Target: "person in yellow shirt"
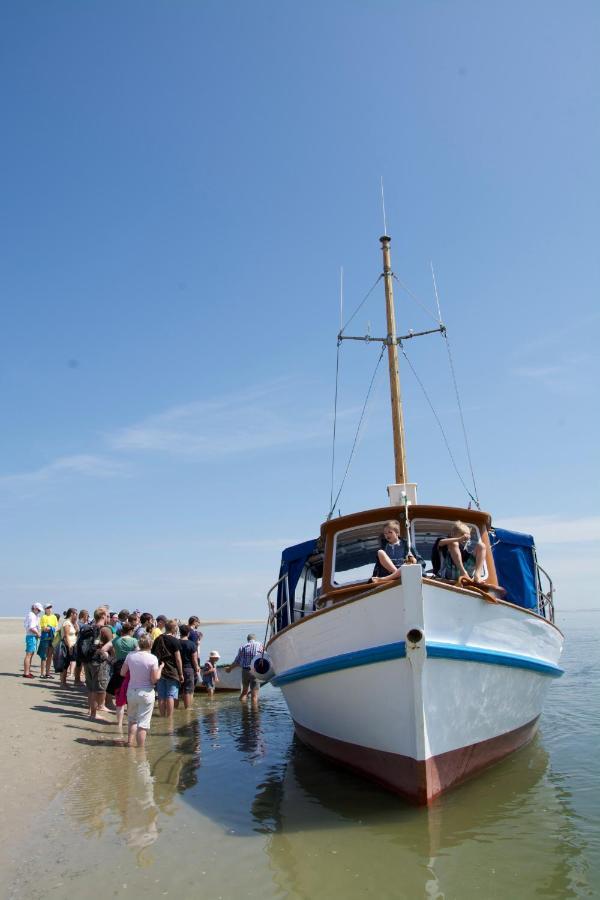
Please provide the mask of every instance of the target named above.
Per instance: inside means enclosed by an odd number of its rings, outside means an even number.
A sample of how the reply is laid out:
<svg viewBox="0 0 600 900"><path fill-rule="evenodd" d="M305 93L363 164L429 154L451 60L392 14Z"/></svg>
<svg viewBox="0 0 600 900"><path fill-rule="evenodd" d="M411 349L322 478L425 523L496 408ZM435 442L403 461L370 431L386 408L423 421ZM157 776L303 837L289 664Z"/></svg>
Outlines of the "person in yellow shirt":
<svg viewBox="0 0 600 900"><path fill-rule="evenodd" d="M163 615L159 615L156 619L156 623L151 633L153 643L162 633L164 635L167 618Z"/></svg>
<svg viewBox="0 0 600 900"><path fill-rule="evenodd" d="M47 604L44 608L44 613L40 618L39 626L41 633L40 640L37 653L41 661L41 678L54 678L50 671L52 662L52 644L58 624L58 620L56 616L53 612L53 604Z"/></svg>

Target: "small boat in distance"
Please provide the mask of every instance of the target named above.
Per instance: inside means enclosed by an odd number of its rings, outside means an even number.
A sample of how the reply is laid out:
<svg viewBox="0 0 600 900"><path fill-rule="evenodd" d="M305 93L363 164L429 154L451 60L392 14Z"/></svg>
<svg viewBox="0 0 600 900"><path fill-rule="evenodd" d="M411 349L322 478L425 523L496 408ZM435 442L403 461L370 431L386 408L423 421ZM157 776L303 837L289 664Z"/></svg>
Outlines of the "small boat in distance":
<svg viewBox="0 0 600 900"><path fill-rule="evenodd" d="M269 592L270 630L266 652L274 674L271 683L281 688L301 742L418 804L426 804L445 791L526 744L534 736L551 679L561 676L562 634L554 624L552 583L544 592L533 537L493 527L491 514L477 509L418 504L416 485L408 481L397 351L400 341L417 335L396 335L389 236L381 239L388 333L385 338L365 338L380 341L388 350L395 460L395 484L387 486L390 505L332 518L322 523L319 537L283 550L279 578ZM435 553L458 519L469 527L471 538L483 549L480 579L441 577ZM398 576L388 580L370 579L387 520L399 520L407 553Z"/></svg>

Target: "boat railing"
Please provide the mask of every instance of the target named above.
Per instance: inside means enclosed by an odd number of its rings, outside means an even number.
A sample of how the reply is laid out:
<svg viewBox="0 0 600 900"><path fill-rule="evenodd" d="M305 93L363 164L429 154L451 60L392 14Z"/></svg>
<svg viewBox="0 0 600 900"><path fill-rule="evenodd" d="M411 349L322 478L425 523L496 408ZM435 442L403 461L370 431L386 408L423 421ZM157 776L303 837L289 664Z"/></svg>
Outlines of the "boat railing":
<svg viewBox="0 0 600 900"><path fill-rule="evenodd" d="M268 615L268 640L278 632L278 616L281 616L284 610L286 611L286 624L292 621L289 592L288 574L286 571L272 586L267 593ZM282 603L277 606L271 598L272 593L282 584L285 595L285 603Z"/></svg>
<svg viewBox="0 0 600 900"><path fill-rule="evenodd" d="M550 622L554 622L554 595L555 589L551 577L536 560L539 611L541 615L548 619ZM547 583L542 585L542 575Z"/></svg>

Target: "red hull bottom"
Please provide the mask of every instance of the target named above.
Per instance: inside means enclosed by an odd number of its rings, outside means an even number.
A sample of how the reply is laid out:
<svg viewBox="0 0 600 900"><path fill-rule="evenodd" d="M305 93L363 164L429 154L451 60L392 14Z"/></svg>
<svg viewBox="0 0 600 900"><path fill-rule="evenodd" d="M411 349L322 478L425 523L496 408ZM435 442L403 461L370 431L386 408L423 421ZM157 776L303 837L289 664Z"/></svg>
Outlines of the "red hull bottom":
<svg viewBox="0 0 600 900"><path fill-rule="evenodd" d="M378 783L408 800L419 805L427 805L436 797L449 788L459 784L478 772L492 765L529 742L536 733L539 716L530 722L510 732L421 761L405 756L349 743L322 735L294 722L296 732L300 740L309 747Z"/></svg>

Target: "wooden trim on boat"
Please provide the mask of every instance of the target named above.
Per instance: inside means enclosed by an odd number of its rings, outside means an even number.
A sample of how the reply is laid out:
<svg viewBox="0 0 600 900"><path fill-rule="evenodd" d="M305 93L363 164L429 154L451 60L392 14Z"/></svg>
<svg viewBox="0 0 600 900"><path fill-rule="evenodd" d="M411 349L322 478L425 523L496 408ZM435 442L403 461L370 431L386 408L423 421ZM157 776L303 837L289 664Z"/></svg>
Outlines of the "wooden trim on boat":
<svg viewBox="0 0 600 900"><path fill-rule="evenodd" d="M334 536L341 531L380 521L384 522L391 519L398 519L403 527L405 515L405 508L398 506L388 506L361 511L326 521L321 527L320 534L324 549L323 572L323 587L326 594L335 591L337 596L340 590L346 589L335 585L333 578L334 569L333 552ZM411 522L415 519L440 519L449 523L459 520L472 523L479 528L486 550L486 564L489 583L498 586L497 575L487 529L491 527L491 514L478 510L444 506L415 504L408 507L408 517Z"/></svg>
<svg viewBox="0 0 600 900"><path fill-rule="evenodd" d="M314 618L333 611L348 604L398 586L401 581L377 585L374 585L367 590L363 590L351 596L347 596L342 599L336 600L329 595L322 595L320 599L332 600L332 604L324 607L287 625L271 638L268 643L267 648L281 635L298 626L314 619ZM544 617L533 611L501 599L497 599L488 601L484 598L480 592L457 586L451 583L431 578L423 578L421 583L451 592L474 598L483 600L512 608L520 612L537 618L554 628L564 638L563 632L554 624ZM353 588L337 588L335 594L339 596L340 591L347 593L351 590L357 590Z"/></svg>
<svg viewBox="0 0 600 900"><path fill-rule="evenodd" d="M563 638L564 636L563 632L552 622L534 611L502 599L498 598L488 602L494 602L499 605L510 607L520 612L535 617L556 629ZM480 594L447 582L430 579L424 579L424 583L439 588L443 588L452 592L463 594L468 594L471 596L481 596Z"/></svg>

